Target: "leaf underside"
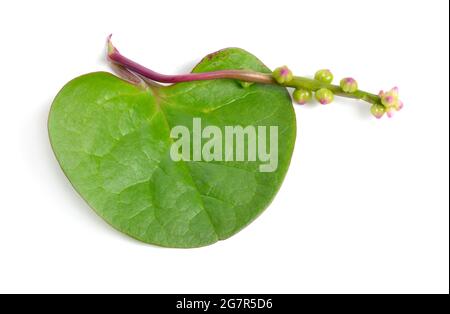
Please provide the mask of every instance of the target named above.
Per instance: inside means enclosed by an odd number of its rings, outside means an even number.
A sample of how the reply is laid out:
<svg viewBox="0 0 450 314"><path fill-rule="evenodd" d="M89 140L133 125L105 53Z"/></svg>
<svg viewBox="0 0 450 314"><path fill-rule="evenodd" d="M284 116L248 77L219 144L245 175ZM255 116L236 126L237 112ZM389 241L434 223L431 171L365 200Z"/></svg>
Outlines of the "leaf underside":
<svg viewBox="0 0 450 314"><path fill-rule="evenodd" d="M288 168L294 146L296 131L295 117L290 98L285 88L258 84L243 89L235 80L215 80L180 83L166 87L137 87L109 73L99 72L85 75L72 80L59 92L52 105L49 118L49 135L54 152L64 172L74 187L86 201L105 221L118 230L140 241L162 246L187 248L204 246L232 236L252 221L268 206L280 187ZM273 172L259 172L260 161L211 161L186 161L174 162L170 157L170 148L173 141L170 137L171 128L178 125L184 125L192 132L193 117L202 118L202 126L213 125L218 126L223 130L225 126L278 126L278 138L279 161L277 170ZM257 58L242 49L228 48L207 56L194 68L193 72L203 72L225 69L248 69L264 72L270 72Z"/></svg>

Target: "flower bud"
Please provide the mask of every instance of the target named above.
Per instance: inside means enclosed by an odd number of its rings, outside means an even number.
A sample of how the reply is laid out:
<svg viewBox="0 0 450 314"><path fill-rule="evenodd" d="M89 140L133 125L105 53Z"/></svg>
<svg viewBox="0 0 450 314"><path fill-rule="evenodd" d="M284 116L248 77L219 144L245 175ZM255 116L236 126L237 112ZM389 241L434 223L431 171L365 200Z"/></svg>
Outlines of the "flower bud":
<svg viewBox="0 0 450 314"><path fill-rule="evenodd" d="M384 106L389 107L396 106L399 100L398 97L398 89L399 88L395 87L390 90L391 91L386 92L380 91L379 95L381 99L381 102Z"/></svg>
<svg viewBox="0 0 450 314"><path fill-rule="evenodd" d="M241 86L242 87L245 89L249 88L250 86L254 84L254 82L240 81L239 82L239 83Z"/></svg>
<svg viewBox="0 0 450 314"><path fill-rule="evenodd" d="M280 84L288 83L288 82L292 80L293 75L292 73L287 66L283 66L274 70L272 74L273 78Z"/></svg>
<svg viewBox="0 0 450 314"><path fill-rule="evenodd" d="M385 107L385 111L390 119L393 115L394 111L398 111L402 109L403 107L403 103L399 98L398 92L398 88L394 87L389 91L388 92L380 91L379 95L381 102Z"/></svg>
<svg viewBox="0 0 450 314"><path fill-rule="evenodd" d="M317 90L315 94L315 98L323 105L325 105L331 103L334 99L334 95L330 90L325 88L320 88L322 89Z"/></svg>
<svg viewBox="0 0 450 314"><path fill-rule="evenodd" d="M379 119L384 115L386 111L386 107L380 104L376 104L372 105L370 110L371 110L372 115Z"/></svg>
<svg viewBox="0 0 450 314"><path fill-rule="evenodd" d="M399 111L403 108L404 105L403 102L399 100L395 106L395 108L398 112Z"/></svg>
<svg viewBox="0 0 450 314"><path fill-rule="evenodd" d="M326 69L323 69L316 72L314 78L319 81L326 83L331 83L333 79L333 75L330 70Z"/></svg>
<svg viewBox="0 0 450 314"><path fill-rule="evenodd" d="M355 92L358 88L358 86L357 81L350 77L346 77L348 78L343 78L340 82L340 86L343 91L347 93L351 93Z"/></svg>
<svg viewBox="0 0 450 314"><path fill-rule="evenodd" d="M386 113L388 118L392 118L394 113L394 109L395 111L394 107L386 107Z"/></svg>
<svg viewBox="0 0 450 314"><path fill-rule="evenodd" d="M312 98L311 92L309 90L303 89L296 89L293 93L293 97L295 102L301 105L303 105L307 102Z"/></svg>

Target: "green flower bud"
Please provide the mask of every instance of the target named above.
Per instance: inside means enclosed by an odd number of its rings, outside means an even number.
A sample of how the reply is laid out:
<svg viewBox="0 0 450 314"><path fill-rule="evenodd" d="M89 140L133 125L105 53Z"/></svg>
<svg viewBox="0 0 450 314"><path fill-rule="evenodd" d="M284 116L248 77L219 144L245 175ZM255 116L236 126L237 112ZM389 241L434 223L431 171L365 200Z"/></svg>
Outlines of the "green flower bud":
<svg viewBox="0 0 450 314"><path fill-rule="evenodd" d="M293 97L295 102L301 105L303 105L307 102L312 98L312 95L310 91L305 89L296 89L293 93Z"/></svg>
<svg viewBox="0 0 450 314"><path fill-rule="evenodd" d="M239 82L239 83L241 86L242 87L245 89L246 89L253 85L254 83L255 82L240 81Z"/></svg>
<svg viewBox="0 0 450 314"><path fill-rule="evenodd" d="M331 103L334 99L334 95L330 90L325 88L320 88L322 89L317 90L315 94L315 98L322 104L325 105Z"/></svg>
<svg viewBox="0 0 450 314"><path fill-rule="evenodd" d="M348 78L343 78L340 82L340 86L343 91L347 93L351 93L355 92L358 88L358 86L357 82L353 78L347 77Z"/></svg>
<svg viewBox="0 0 450 314"><path fill-rule="evenodd" d="M293 75L292 73L287 66L283 66L274 70L272 74L273 78L280 84L284 84L287 83L292 80Z"/></svg>
<svg viewBox="0 0 450 314"><path fill-rule="evenodd" d="M333 80L333 75L330 70L326 69L323 69L316 72L314 78L319 81L326 83L331 83Z"/></svg>
<svg viewBox="0 0 450 314"><path fill-rule="evenodd" d="M383 105L379 104L376 104L372 105L370 110L371 110L372 115L379 119L386 113L386 107Z"/></svg>

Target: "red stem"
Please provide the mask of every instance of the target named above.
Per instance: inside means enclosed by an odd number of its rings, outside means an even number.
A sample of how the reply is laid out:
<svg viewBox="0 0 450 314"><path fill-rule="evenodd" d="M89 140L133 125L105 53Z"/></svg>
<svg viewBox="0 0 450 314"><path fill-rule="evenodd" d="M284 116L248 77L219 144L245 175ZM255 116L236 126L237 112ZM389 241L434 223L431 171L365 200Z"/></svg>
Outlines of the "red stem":
<svg viewBox="0 0 450 314"><path fill-rule="evenodd" d="M108 59L112 62L121 66L141 76L154 81L165 83L175 83L193 81L218 79L225 78L236 79L244 81L254 82L268 84L275 84L275 82L270 74L266 74L257 72L242 70L226 70L198 73L193 73L177 75L167 75L159 73L147 68L124 56L112 45L111 36L108 37Z"/></svg>

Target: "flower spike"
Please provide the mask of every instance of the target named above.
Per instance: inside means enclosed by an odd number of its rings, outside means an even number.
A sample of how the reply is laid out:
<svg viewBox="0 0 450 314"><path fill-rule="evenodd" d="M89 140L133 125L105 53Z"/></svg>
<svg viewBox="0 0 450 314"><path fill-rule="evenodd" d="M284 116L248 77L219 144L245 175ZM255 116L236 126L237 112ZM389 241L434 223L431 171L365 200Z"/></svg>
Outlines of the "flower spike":
<svg viewBox="0 0 450 314"><path fill-rule="evenodd" d="M315 98L322 104L327 104L333 101L334 96L338 96L362 100L371 105L370 111L377 118L381 118L385 113L388 117L392 117L393 113L403 108L403 102L399 99L397 86L386 92L382 91L378 94L374 94L363 90L359 90L357 82L352 78L345 78L341 80L339 85L332 85L333 75L330 70L325 69L317 71L313 79L294 75L288 67L284 66L277 68L271 73L265 73L249 70L236 70L232 69L198 73L191 73L176 75L168 75L159 73L143 66L121 54L113 45L111 40L111 36L108 36L107 45L107 55L108 59L118 70L119 75L134 84L142 84L141 78L145 84L166 83L176 83L202 80L225 79L230 79L237 80L242 88L248 88L253 83L276 85L295 89L293 96L294 101L300 104L304 104L310 100L312 93L315 93Z"/></svg>

